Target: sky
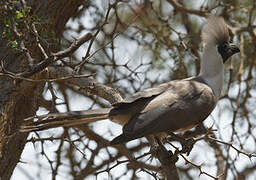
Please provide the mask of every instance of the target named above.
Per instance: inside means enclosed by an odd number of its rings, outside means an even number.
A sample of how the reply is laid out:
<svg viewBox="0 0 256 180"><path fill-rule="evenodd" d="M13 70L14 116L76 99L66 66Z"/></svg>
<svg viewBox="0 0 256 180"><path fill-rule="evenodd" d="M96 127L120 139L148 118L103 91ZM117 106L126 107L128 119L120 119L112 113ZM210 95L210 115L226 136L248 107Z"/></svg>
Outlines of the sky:
<svg viewBox="0 0 256 180"><path fill-rule="evenodd" d="M30 175L31 179L40 176L40 179L51 179L51 170L46 158L40 154L41 148L39 142L34 147L32 143L27 143L21 158L22 163L18 164L11 179L14 180L27 180ZM135 43L133 43L121 37L117 37L116 42L116 47L122 47L116 55L116 59L120 61L116 64L124 64L124 60L131 59L133 60L130 64L131 68L135 68L138 62L135 60L140 59L146 62L151 56L150 52L145 51L145 49L140 47ZM221 100L218 105L209 117L204 122L207 127L215 126L214 122L218 122L218 126L222 127L218 133L228 143L231 131L230 125L232 114L227 111L223 112L222 110L224 106L230 106L227 101ZM205 164L203 170L215 176L216 168L214 168L215 159L214 154L205 142L198 142L188 158L198 164ZM108 120L104 120L92 124L93 128L96 131L105 138L110 140L121 133L121 126ZM72 99L70 100L71 110L84 110L91 107L92 103L88 98L72 94ZM153 79L160 76L164 80L168 74L169 68L173 67L172 61L167 61L166 68L161 71L153 71L148 76ZM59 145L52 142L44 143L46 152L50 159L55 159L55 152ZM237 169L242 169L246 165L248 165L248 158L243 155L240 155L236 165ZM39 134L43 137L56 136L62 132L62 128L58 128ZM58 174L57 179L72 179L64 172L68 169L65 166L65 161L64 159L63 164L60 168L60 174ZM118 177L125 169L125 163L113 169L111 173ZM78 37L87 32L82 30L81 34L72 33L69 31L64 34L69 37L71 41L74 37ZM255 150L255 145L253 140L248 140L244 147L247 149ZM103 159L107 158L105 151L99 153L100 158L96 158L96 163L100 163ZM84 17L82 21L86 27L90 27L92 19ZM209 178L204 175L198 176L200 171L194 170L194 176L202 180ZM77 21L70 20L67 26L69 26L75 29L78 25ZM84 55L84 51L85 45L76 52L76 54L81 57ZM236 86L231 92L230 96L236 97L238 89ZM101 173L97 179L107 179L108 175L105 173ZM178 165L185 166L183 158L179 158ZM64 106L58 106L58 110L65 113L66 109ZM38 111L38 115L48 113L42 108ZM45 92L45 99L51 99L51 96L49 92ZM127 146L132 146L138 142L138 140L127 143ZM141 178L145 178L145 173L137 173ZM77 158L84 158L81 153L77 153ZM60 97L60 103L63 99L60 93L57 93L57 97ZM95 144L93 142L89 144L91 148L95 148ZM115 149L110 147L109 151L116 153ZM256 160L252 159L249 164L255 164ZM129 173L121 179L127 179L130 175ZM35 134L31 133L28 139L32 137L36 137ZM234 151L230 156L236 157L236 152ZM127 86L129 89L129 84L122 83L122 86ZM134 81L138 81L140 80L134 76ZM90 156L90 152L83 152L89 156ZM79 148L84 148L77 144L75 145ZM251 176L248 180L252 180L255 178ZM110 135L109 128L114 135ZM145 78L143 73L140 78ZM150 148L145 148L146 153ZM203 0L195 4L199 5ZM95 177L91 177L87 179L95 179ZM146 141L144 137L141 141ZM43 173L38 173L39 169ZM157 163L155 160L151 163ZM199 19L198 21L202 21L203 24L203 20ZM182 31L182 27L178 30Z"/></svg>

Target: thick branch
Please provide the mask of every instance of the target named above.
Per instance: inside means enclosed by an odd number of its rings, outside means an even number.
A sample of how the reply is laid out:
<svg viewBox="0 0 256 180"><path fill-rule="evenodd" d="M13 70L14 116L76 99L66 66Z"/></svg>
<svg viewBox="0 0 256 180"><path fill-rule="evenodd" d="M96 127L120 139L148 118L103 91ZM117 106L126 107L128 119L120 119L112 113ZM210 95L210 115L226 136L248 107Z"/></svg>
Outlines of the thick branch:
<svg viewBox="0 0 256 180"><path fill-rule="evenodd" d="M103 98L110 102L111 104L122 101L123 99L119 93L115 88L110 87L98 82L95 80L91 78L69 78L71 79L67 79L64 83L66 84L70 84L76 86L77 86L81 89L79 90L85 91L85 94L91 93L98 96ZM49 67L49 76L53 78L58 78L72 75L74 72L73 70L69 68L57 67Z"/></svg>

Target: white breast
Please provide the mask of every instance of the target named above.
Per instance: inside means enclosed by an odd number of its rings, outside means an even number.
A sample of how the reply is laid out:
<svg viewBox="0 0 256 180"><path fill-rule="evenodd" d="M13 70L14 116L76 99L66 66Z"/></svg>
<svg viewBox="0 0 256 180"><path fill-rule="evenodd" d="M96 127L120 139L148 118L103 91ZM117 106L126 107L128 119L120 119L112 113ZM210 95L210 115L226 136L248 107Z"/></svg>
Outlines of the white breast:
<svg viewBox="0 0 256 180"><path fill-rule="evenodd" d="M218 52L217 49L216 45L209 45L205 47L204 50L201 63L201 67L199 76L201 76L212 89L217 98L219 98L221 94L223 84L224 76L224 65L222 59L222 58Z"/></svg>

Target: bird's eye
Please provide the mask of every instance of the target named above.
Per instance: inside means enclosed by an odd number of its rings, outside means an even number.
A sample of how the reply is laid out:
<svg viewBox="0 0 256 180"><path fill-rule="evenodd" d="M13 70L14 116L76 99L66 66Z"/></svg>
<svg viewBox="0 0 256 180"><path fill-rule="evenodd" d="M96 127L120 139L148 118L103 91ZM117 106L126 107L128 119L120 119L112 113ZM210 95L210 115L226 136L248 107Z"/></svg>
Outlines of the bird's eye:
<svg viewBox="0 0 256 180"><path fill-rule="evenodd" d="M226 49L227 49L228 46L227 43L223 43L221 46L221 48Z"/></svg>
<svg viewBox="0 0 256 180"><path fill-rule="evenodd" d="M223 43L217 46L217 47L220 54L222 54L224 52L228 51L229 47L230 46L226 43Z"/></svg>

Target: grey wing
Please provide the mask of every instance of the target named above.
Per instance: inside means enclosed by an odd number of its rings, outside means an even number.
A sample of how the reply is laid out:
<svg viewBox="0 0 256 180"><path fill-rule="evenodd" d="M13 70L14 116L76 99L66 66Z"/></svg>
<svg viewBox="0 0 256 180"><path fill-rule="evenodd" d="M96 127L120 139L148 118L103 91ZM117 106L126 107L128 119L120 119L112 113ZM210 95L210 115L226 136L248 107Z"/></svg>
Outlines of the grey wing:
<svg viewBox="0 0 256 180"><path fill-rule="evenodd" d="M164 83L156 87L147 89L143 91L135 93L134 95L125 99L121 102L119 102L112 105L115 107L116 107L131 103L132 103L143 98L149 98L156 95L160 94L171 86L172 86L173 83L175 83L175 81L170 81L172 82Z"/></svg>
<svg viewBox="0 0 256 180"><path fill-rule="evenodd" d="M204 84L199 82L193 81L178 81L172 85L172 87L168 89L154 98L145 106L144 110L134 116L123 128L123 134L115 140L114 139L113 144L125 142L147 135L165 131L173 131L193 125L199 122L204 120L211 112L214 108L216 104L216 99L211 88Z"/></svg>
<svg viewBox="0 0 256 180"><path fill-rule="evenodd" d="M175 81L170 81L172 82L164 83L154 88L150 88L143 91L137 93L132 96L127 98L121 102L120 102L113 104L113 107L115 107L111 110L110 115L111 117L119 115L126 115L133 116L139 112L141 112L149 102L157 96L162 93L167 89L170 88Z"/></svg>

